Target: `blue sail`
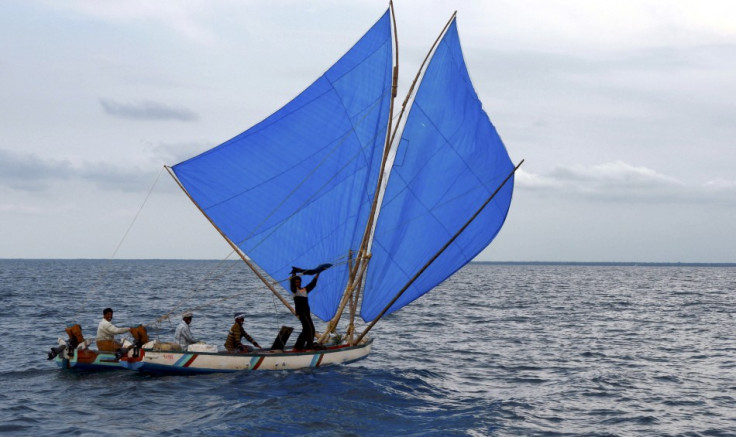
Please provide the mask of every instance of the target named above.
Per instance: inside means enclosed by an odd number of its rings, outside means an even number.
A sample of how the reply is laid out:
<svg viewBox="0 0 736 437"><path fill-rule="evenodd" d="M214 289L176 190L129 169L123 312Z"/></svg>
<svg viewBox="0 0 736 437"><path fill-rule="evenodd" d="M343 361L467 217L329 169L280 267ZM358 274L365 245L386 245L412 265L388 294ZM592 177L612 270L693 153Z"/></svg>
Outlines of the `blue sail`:
<svg viewBox="0 0 736 437"><path fill-rule="evenodd" d="M389 119L392 72L392 47L389 11L333 66L297 97L269 117L232 139L202 154L173 166L174 173L193 200L214 224L220 230L272 278L284 282L293 266L309 268L325 263L336 264L320 276L319 286L309 295L312 312L323 320L333 317L348 278L348 265L338 261L347 259L349 251L358 249L369 215Z"/></svg>
<svg viewBox="0 0 736 437"><path fill-rule="evenodd" d="M372 321L405 285L452 237L499 186L514 168L503 143L485 112L473 88L462 56L456 24L453 20L426 69L403 131L386 189L372 244L372 257L366 281L361 316L366 321ZM505 221L514 187L511 178L478 217L390 308L389 313L401 308L429 291L471 260L492 241Z"/></svg>

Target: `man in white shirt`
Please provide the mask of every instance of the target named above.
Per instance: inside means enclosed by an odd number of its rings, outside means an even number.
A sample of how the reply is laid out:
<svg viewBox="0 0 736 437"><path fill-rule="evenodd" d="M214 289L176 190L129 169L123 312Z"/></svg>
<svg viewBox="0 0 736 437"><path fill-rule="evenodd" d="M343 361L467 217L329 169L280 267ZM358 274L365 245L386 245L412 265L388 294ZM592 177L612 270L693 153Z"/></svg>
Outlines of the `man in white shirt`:
<svg viewBox="0 0 736 437"><path fill-rule="evenodd" d="M98 350L103 351L114 351L123 346L115 341L115 334L122 334L130 331L130 328L119 328L112 324L111 321L113 317L113 311L110 307L103 310L103 319L99 322L96 339Z"/></svg>
<svg viewBox="0 0 736 437"><path fill-rule="evenodd" d="M185 351L188 345L200 342L192 336L189 326L192 320L193 315L191 312L187 312L182 315L182 320L177 327L175 332L174 337L175 342L179 344Z"/></svg>

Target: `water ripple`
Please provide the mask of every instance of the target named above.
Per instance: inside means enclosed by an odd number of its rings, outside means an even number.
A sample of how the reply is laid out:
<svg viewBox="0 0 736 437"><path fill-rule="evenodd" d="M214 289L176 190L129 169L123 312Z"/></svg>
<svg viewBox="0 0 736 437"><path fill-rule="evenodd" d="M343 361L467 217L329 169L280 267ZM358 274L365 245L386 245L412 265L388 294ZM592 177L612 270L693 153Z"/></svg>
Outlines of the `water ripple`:
<svg viewBox="0 0 736 437"><path fill-rule="evenodd" d="M285 313L238 263L232 263L222 275L205 281L200 279L218 263L194 261L38 261L0 260L0 328L7 334L0 351L7 359L0 362L0 433L14 435L183 435L437 435L736 435L736 347L732 341L736 326L736 269L699 267L623 267L470 265L409 307L384 319L374 330L374 351L367 359L348 366L291 372L262 372L181 377L151 377L123 371L80 374L60 371L44 358L68 322L81 322L86 337L92 336L102 308L113 306L118 325L149 321L170 310L197 285L197 304L240 292L242 298L197 310L192 330L212 344L222 344L234 308L247 310L247 330L260 342L269 343L282 324L294 324L293 317ZM169 340L175 325L172 321L151 333Z"/></svg>

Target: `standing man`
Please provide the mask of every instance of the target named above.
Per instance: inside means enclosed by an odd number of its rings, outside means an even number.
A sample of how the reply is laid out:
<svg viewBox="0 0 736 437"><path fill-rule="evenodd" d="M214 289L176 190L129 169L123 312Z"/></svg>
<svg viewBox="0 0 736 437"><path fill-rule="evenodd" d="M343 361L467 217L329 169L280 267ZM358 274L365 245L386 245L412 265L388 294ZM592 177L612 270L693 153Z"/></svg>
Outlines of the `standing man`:
<svg viewBox="0 0 736 437"><path fill-rule="evenodd" d="M200 340L195 339L192 334L190 330L190 324L194 315L190 312L185 312L182 316L182 320L177 327L174 336L174 341L180 345L184 351L187 349L188 345L197 343Z"/></svg>
<svg viewBox="0 0 736 437"><path fill-rule="evenodd" d="M294 348L299 350L304 349L313 349L318 348L322 349L321 345L315 345L314 341L315 333L315 328L311 316L311 312L308 300L308 293L314 289L318 280L321 271L317 272L312 280L309 284L302 288L301 283L301 277L294 275L298 269L293 267L290 283L290 287L293 294L296 315L299 319L302 325L302 330L295 343Z"/></svg>
<svg viewBox="0 0 736 437"><path fill-rule="evenodd" d="M110 307L103 310L103 319L99 322L97 331L96 340L97 346L99 351L115 351L123 346L122 344L115 341L115 334L122 334L130 331L130 328L119 328L112 324L111 321L113 317L113 311Z"/></svg>

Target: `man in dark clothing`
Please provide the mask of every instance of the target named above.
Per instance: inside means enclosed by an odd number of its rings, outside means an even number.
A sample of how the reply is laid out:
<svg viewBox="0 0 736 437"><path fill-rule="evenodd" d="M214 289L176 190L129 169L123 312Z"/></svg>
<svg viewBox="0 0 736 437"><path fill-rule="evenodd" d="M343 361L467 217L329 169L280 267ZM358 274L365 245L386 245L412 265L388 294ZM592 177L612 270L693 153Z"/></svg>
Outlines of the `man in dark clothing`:
<svg viewBox="0 0 736 437"><path fill-rule="evenodd" d="M298 337L294 346L295 349L314 349L315 328L311 317L311 313L308 298L308 293L314 289L318 280L321 271L316 273L311 282L302 288L301 283L301 277L293 275L290 281L290 287L293 294L296 314L302 325L302 331Z"/></svg>

